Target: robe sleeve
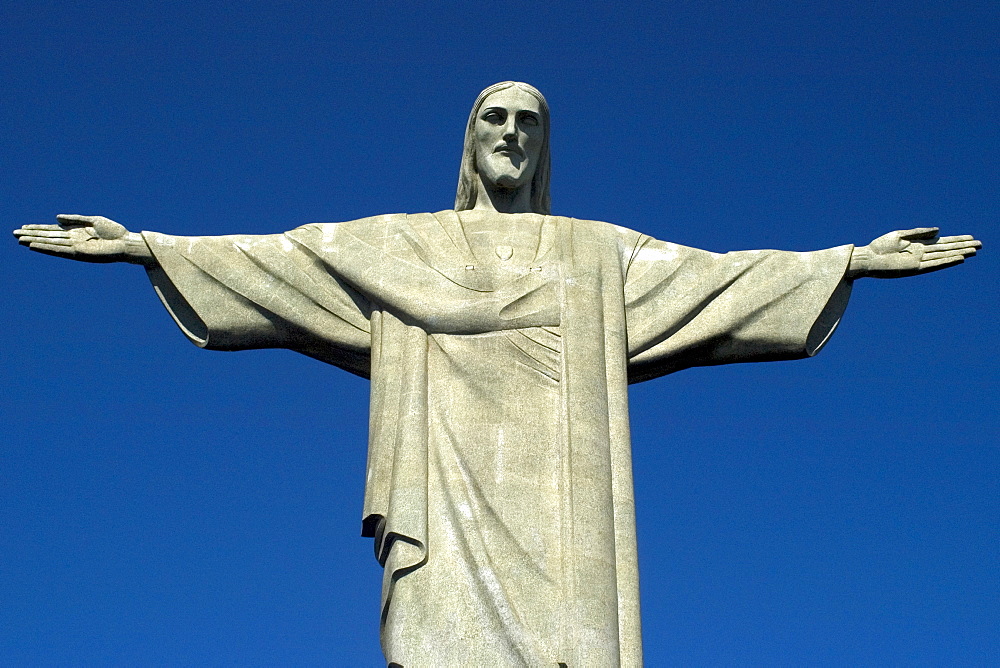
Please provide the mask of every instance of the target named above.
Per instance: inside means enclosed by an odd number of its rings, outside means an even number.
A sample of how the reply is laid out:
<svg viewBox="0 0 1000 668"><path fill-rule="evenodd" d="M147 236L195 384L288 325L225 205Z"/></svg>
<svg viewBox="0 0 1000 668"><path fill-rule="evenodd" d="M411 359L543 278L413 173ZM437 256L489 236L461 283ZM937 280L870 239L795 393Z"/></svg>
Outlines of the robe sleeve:
<svg viewBox="0 0 1000 668"><path fill-rule="evenodd" d="M765 250L717 254L645 238L632 251L626 276L625 292L630 382L643 381L686 368L731 363L798 359L814 355L822 348L838 324L850 296L851 282L844 279L853 247L847 246L806 253Z"/></svg>
<svg viewBox="0 0 1000 668"><path fill-rule="evenodd" d="M268 348L288 348L365 377L370 376L370 302L347 283L330 272L311 252L288 234L253 236L181 237L143 231L143 236L158 263L147 272L158 296L184 334L199 347L217 350L238 350Z"/></svg>

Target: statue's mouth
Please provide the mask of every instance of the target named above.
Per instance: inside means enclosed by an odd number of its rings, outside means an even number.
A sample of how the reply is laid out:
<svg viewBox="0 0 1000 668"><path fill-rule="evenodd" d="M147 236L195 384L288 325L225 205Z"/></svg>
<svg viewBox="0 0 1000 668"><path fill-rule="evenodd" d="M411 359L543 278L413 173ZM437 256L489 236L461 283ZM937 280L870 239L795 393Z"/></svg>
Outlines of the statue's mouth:
<svg viewBox="0 0 1000 668"><path fill-rule="evenodd" d="M515 145L507 144L501 144L493 151L496 153L513 153L517 155L522 158L526 157L525 156L523 150L519 146Z"/></svg>

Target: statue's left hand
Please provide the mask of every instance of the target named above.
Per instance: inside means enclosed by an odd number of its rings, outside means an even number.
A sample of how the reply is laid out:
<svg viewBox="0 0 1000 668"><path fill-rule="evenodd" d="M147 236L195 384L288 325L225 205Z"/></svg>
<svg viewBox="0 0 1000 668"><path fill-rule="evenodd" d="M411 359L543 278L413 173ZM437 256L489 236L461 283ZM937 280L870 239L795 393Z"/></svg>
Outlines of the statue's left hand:
<svg viewBox="0 0 1000 668"><path fill-rule="evenodd" d="M101 263L116 262L126 262L150 266L155 261L141 235L131 232L121 224L102 216L62 215L57 216L58 225L28 224L13 232L19 243L37 252L81 261Z"/></svg>
<svg viewBox="0 0 1000 668"><path fill-rule="evenodd" d="M848 274L853 278L866 276L878 278L896 278L931 272L960 264L968 257L974 256L982 244L969 235L940 237L936 226L891 232L874 240L866 247L854 249Z"/></svg>

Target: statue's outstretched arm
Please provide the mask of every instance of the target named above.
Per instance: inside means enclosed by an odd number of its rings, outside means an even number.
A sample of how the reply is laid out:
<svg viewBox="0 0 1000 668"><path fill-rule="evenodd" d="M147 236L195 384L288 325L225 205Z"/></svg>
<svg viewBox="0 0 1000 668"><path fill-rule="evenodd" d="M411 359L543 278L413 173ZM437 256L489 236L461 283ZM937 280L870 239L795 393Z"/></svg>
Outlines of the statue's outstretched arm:
<svg viewBox="0 0 1000 668"><path fill-rule="evenodd" d="M25 225L13 232L19 243L37 252L81 261L102 263L115 262L126 262L148 266L154 266L156 262L142 235L128 231L123 225L102 216L64 215L57 215L58 225Z"/></svg>
<svg viewBox="0 0 1000 668"><path fill-rule="evenodd" d="M983 244L969 235L940 237L936 226L891 232L876 239L867 246L854 248L847 276L851 278L871 277L878 278L896 278L931 272L960 264L968 257L974 256Z"/></svg>

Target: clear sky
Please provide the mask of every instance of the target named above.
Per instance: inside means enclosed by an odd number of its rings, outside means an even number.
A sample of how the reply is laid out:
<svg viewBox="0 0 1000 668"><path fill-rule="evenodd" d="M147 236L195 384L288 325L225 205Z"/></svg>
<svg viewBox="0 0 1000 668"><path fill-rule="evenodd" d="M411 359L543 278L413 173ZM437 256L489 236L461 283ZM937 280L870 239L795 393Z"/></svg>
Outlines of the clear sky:
<svg viewBox="0 0 1000 668"><path fill-rule="evenodd" d="M988 249L962 266L923 277L859 283L840 329L819 357L804 361L695 369L633 387L632 404L645 651L648 665L987 665L1000 657L1000 437L997 394L998 254L993 248L1000 190L1000 3L955 1L562 3L174 2L67 2L8 0L0 30L0 200L8 227L53 221L55 213L104 214L132 228L179 234L272 233L310 222L348 220L378 213L435 211L452 207L465 120L477 91L496 80L521 79L540 87L552 105L553 213L613 222L674 242L715 251L772 247L804 251L869 240L892 229L929 225L982 238ZM86 265L28 253L10 238L0 246L0 312L4 314L0 457L0 665L379 665L378 624L380 573L368 539L359 538L367 427L367 382L288 351L222 353L197 350L176 330L138 267Z"/></svg>

